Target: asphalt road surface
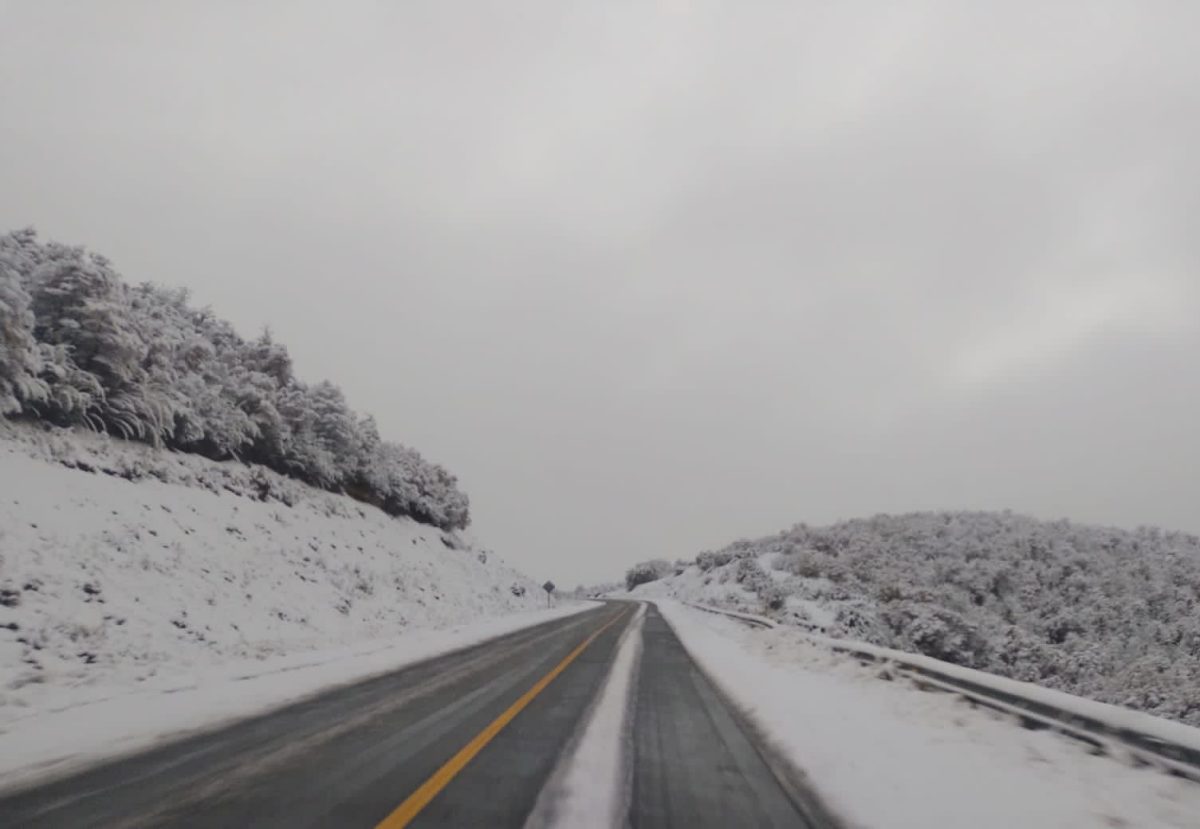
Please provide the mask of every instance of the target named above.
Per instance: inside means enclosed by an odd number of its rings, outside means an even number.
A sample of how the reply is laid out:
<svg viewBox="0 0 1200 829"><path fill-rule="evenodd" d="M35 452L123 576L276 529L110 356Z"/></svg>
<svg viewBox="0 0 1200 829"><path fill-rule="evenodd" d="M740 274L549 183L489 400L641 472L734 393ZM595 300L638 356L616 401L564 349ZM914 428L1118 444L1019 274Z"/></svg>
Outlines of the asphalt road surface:
<svg viewBox="0 0 1200 829"><path fill-rule="evenodd" d="M400 829L404 827L522 827L607 676L620 636L635 614L636 604L612 603L585 613L535 626L389 674L334 690L275 711L95 767L40 786L0 796L0 827L121 827L254 827L258 829L317 827ZM694 664L662 617L650 606L643 627L643 648L635 688L633 745L626 747L633 778L627 820L631 827L804 827L826 829L835 825L793 770L773 755Z"/></svg>

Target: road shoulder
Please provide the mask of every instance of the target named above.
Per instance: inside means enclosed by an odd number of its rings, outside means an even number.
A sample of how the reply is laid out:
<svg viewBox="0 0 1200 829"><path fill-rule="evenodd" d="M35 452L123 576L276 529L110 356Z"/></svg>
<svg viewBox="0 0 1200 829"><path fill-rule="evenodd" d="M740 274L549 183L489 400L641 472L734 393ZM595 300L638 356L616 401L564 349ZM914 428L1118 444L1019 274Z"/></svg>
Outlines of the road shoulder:
<svg viewBox="0 0 1200 829"><path fill-rule="evenodd" d="M1048 732L1023 730L1010 719L973 707L954 695L923 692L906 683L881 680L878 667L866 667L804 641L800 631L751 629L739 623L662 599L658 606L695 660L805 774L832 809L853 825L894 829L925 829L930 826L971 826L980 829L1092 829L1097 826L1136 826L1140 829L1182 829L1195 826L1195 815L1200 813L1200 786L1153 770L1133 768L1113 758L1092 756L1079 744Z"/></svg>
<svg viewBox="0 0 1200 829"><path fill-rule="evenodd" d="M394 638L258 661L250 660L230 664L202 678L175 677L148 683L132 692L33 715L10 722L0 734L0 792L11 791L78 771L91 765L135 753L160 743L220 727L356 682L409 667L500 636L599 607L597 602L579 602L550 609L512 614L440 630L418 629Z"/></svg>

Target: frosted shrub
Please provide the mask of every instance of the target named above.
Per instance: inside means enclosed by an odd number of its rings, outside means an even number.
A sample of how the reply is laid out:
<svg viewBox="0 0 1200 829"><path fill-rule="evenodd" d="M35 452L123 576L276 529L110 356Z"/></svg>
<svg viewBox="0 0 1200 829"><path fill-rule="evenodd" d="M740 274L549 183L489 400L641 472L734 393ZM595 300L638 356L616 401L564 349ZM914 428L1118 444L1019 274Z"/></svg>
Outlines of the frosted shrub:
<svg viewBox="0 0 1200 829"><path fill-rule="evenodd" d="M758 560L753 557L739 559L736 566L735 577L737 582L750 591L763 595L767 589L773 587L774 583L771 578L761 566Z"/></svg>
<svg viewBox="0 0 1200 829"><path fill-rule="evenodd" d="M627 571L625 578L626 590L632 590L639 585L660 579L672 572L672 565L664 560L653 560L636 564Z"/></svg>
<svg viewBox="0 0 1200 829"><path fill-rule="evenodd" d="M733 553L729 551L707 551L699 554L696 559L697 566L702 570L707 571L727 564L733 560Z"/></svg>
<svg viewBox="0 0 1200 829"><path fill-rule="evenodd" d="M816 578L822 575L823 556L811 550L800 550L780 559L779 566L783 569L795 575L805 578Z"/></svg>
<svg viewBox="0 0 1200 829"><path fill-rule="evenodd" d="M906 649L956 664L982 669L989 664L989 642L975 628L954 612L912 602L900 601L889 605L882 615L885 621Z"/></svg>
<svg viewBox="0 0 1200 829"><path fill-rule="evenodd" d="M30 404L44 400L47 393L47 385L38 377L41 362L39 348L33 334L34 322L30 297L22 285L16 270L0 254L0 414L8 414L21 411L23 404Z"/></svg>
<svg viewBox="0 0 1200 829"><path fill-rule="evenodd" d="M772 583L763 586L758 592L765 608L770 611L778 611L784 609L789 594L783 586Z"/></svg>

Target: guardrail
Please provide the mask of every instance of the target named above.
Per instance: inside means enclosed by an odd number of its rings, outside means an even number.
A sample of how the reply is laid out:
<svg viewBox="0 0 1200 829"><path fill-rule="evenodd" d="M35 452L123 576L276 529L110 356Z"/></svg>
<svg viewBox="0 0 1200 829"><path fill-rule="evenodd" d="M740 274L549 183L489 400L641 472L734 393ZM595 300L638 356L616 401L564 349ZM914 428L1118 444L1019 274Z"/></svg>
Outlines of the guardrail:
<svg viewBox="0 0 1200 829"><path fill-rule="evenodd" d="M1200 783L1200 730L1139 712L1078 697L923 656L862 643L834 639L794 629L806 639L867 664L878 664L926 689L950 692L980 705L1015 716L1023 726L1033 729L1052 729L1087 744L1094 753L1116 756L1126 756L1136 764L1157 767L1167 772ZM781 628L772 619L688 602L695 609L722 615L758 628Z"/></svg>

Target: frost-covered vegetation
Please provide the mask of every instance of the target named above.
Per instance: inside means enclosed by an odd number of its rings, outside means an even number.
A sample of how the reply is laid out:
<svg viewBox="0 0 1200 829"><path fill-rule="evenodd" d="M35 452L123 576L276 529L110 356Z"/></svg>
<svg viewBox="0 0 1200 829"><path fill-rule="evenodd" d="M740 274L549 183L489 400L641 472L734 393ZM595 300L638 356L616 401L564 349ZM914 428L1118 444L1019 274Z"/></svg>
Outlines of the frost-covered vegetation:
<svg viewBox="0 0 1200 829"><path fill-rule="evenodd" d="M639 585L658 580L673 571L672 565L665 560L657 559L636 564L627 571L625 577L625 585L627 590L632 590Z"/></svg>
<svg viewBox="0 0 1200 829"><path fill-rule="evenodd" d="M1037 520L1007 513L924 513L851 520L819 529L802 524L773 536L701 554L685 574L667 577L638 589L739 606L835 635L914 652L1200 726L1200 537L1146 527L1134 531Z"/></svg>
<svg viewBox="0 0 1200 829"><path fill-rule="evenodd" d="M128 286L107 259L78 247L41 242L31 229L0 236L0 415L33 419L60 426L80 426L216 460L237 459L262 465L315 486L376 505L392 515L408 516L444 529L464 528L469 522L468 502L453 476L406 446L382 440L373 419L352 412L339 388L330 382L307 384L296 378L287 349L266 334L247 341L209 310L190 306L187 293L150 284Z"/></svg>
<svg viewBox="0 0 1200 829"><path fill-rule="evenodd" d="M618 592L625 588L623 584L618 582L605 582L607 583L584 584L577 585L569 594L572 597L578 599L601 598L609 594Z"/></svg>

